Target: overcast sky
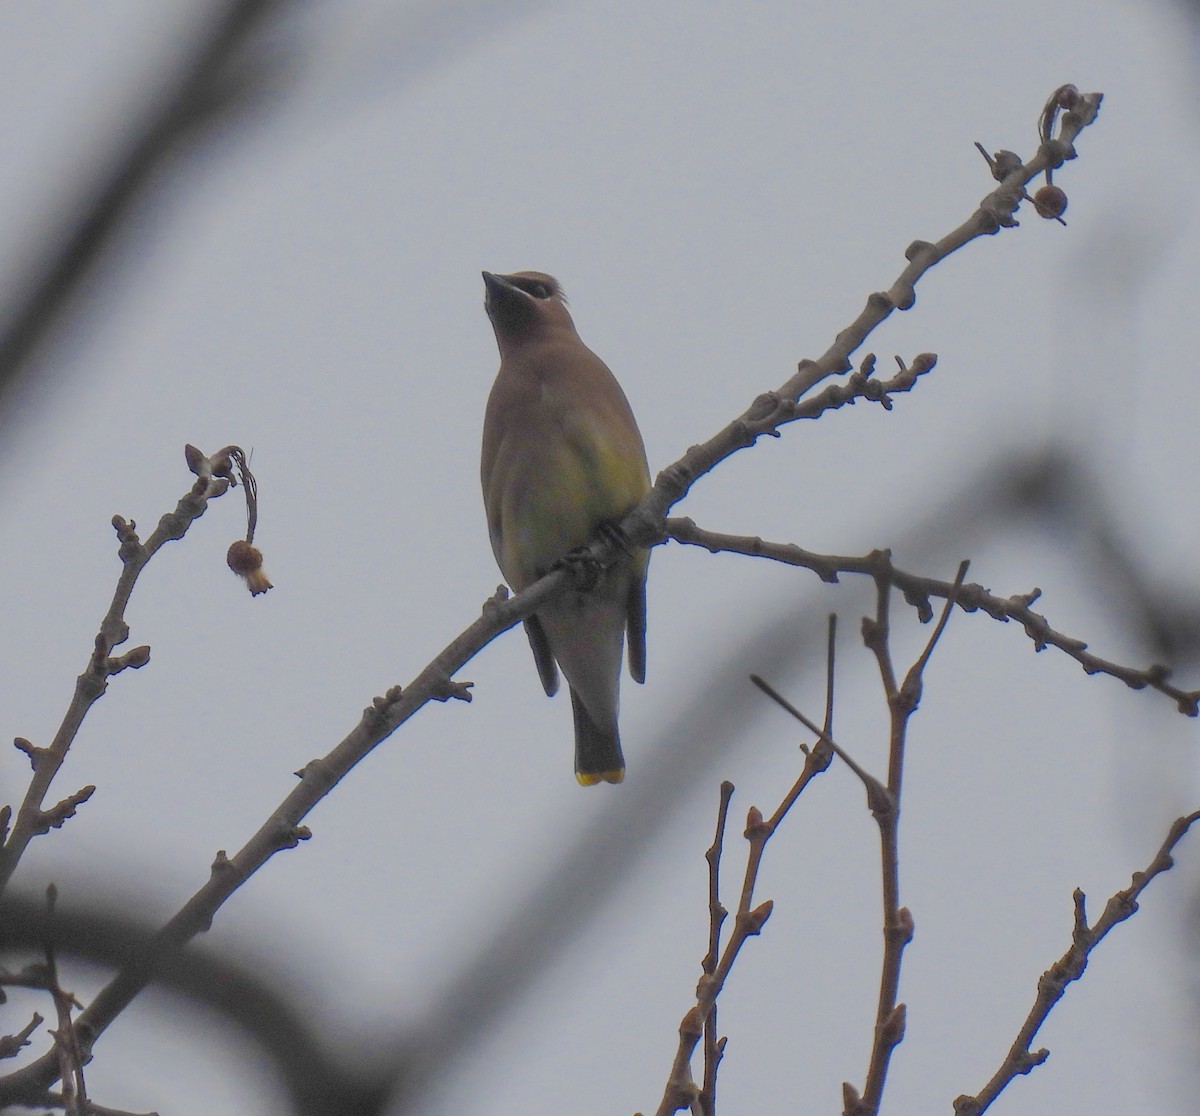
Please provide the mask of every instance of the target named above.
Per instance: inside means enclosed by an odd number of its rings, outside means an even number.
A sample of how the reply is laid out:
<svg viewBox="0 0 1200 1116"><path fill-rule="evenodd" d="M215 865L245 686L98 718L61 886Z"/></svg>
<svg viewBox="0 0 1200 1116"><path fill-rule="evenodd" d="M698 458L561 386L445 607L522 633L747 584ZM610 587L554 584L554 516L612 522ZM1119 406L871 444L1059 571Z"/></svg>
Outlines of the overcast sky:
<svg viewBox="0 0 1200 1116"><path fill-rule="evenodd" d="M883 364L933 350L939 366L889 412L863 403L793 427L723 464L676 509L707 527L846 554L891 545L898 564L950 580L960 558L997 594L1044 590L1038 608L1101 654L1140 667L1155 653L1074 518L1015 516L988 481L1052 448L1074 456L1153 590L1195 597L1197 445L1196 27L1171 3L725 3L428 4L335 1L299 6L247 54L252 73L271 66L263 96L165 165L39 355L7 421L0 473L0 565L10 657L0 685L1 735L51 739L120 572L110 517L124 514L147 532L189 486L183 444L252 449L261 503L258 537L275 590L252 601L223 563L245 523L237 494L223 498L145 571L126 617L152 664L116 678L91 714L50 799L97 784L77 819L31 846L15 884L138 907L165 921L204 880L216 849L237 850L293 786L292 772L342 739L374 695L407 681L473 618L500 580L487 541L477 475L481 415L497 362L479 271L547 270L563 282L580 333L622 380L657 472L827 348L872 291L892 285L912 239L936 240L963 221L993 184L973 143L1032 156L1042 102L1064 81L1106 94L1102 113L1056 178L1070 197L1066 228L1034 216L947 259L868 343ZM428 707L365 761L309 818L314 839L276 858L223 908L204 945L255 961L322 1033L369 1059L444 1024L476 955L540 893L583 925L542 919L521 929L519 956L545 962L531 978L502 962L520 993L421 1100L422 1113L625 1113L656 1108L707 940L705 868L721 778L736 783L726 879L740 879L745 808L773 809L798 772L797 733L745 680L757 670L819 717L824 615L841 616L839 739L882 776L886 710L857 626L872 602L861 585L822 586L811 573L667 545L651 561L647 685L622 685L627 782L583 791L572 776L570 703L545 700L523 635L509 632L467 666L475 700ZM934 659L911 741L902 836L902 896L917 924L903 974L909 1033L892 1066L890 1111L942 1112L993 1074L1031 1003L1038 975L1069 945L1072 888L1087 890L1093 911L1152 857L1173 817L1199 806L1195 729L1161 694L1132 691L982 616L956 614ZM768 852L759 894L777 903L766 932L746 948L722 1000L725 1110L840 1112L842 1080L861 1083L871 1040L880 950L877 836L856 780L838 764L806 794ZM0 309L12 305L95 181L148 112L208 17L195 0L46 0L0 6ZM995 1112L1194 1111L1197 1022L1189 903L1200 874L1196 835L1051 1018L1048 1063L1014 1084ZM282 1094L254 1051L178 1001L147 995L101 1039L88 1078L95 1100L132 1111L279 1113ZM896 656L914 656L928 632L896 601ZM20 800L29 765L0 753L2 801ZM558 869L581 891L545 891ZM77 975L85 1002L99 978Z"/></svg>

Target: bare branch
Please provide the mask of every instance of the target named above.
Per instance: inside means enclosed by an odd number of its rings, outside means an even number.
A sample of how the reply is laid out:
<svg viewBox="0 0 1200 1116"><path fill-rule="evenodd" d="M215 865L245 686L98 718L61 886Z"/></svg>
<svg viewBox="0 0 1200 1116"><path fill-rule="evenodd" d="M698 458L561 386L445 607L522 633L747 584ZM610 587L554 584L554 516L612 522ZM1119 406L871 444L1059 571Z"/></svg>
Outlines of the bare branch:
<svg viewBox="0 0 1200 1116"><path fill-rule="evenodd" d="M1039 651L1051 645L1077 661L1087 674L1106 674L1137 690L1149 687L1173 699L1181 713L1193 717L1200 714L1200 690L1183 690L1170 683L1170 669L1158 663L1141 669L1128 667L1090 653L1086 642L1053 629L1046 618L1029 607L1040 597L1040 589L1006 598L997 596L975 582L955 587L955 583L916 575L891 566L889 576L891 585L902 593L924 622L933 619L932 598L951 600L965 612L981 611L994 619L1019 623ZM726 552L762 558L811 570L827 583L838 583L841 573L876 577L880 551L861 556L818 554L791 544L769 542L757 537L728 535L701 529L690 518L672 518L665 521L664 536L679 543L703 547L713 553Z"/></svg>
<svg viewBox="0 0 1200 1116"><path fill-rule="evenodd" d="M57 1029L49 1031L54 1040L54 1050L57 1054L64 1106L68 1113L82 1115L87 1109L88 1101L83 1069L86 1060L80 1047L72 1013L81 1006L73 995L63 989L59 980L53 928L57 895L57 888L52 884L46 888L46 905L50 932L44 944L45 963L43 970L46 991L50 994L57 1016Z"/></svg>
<svg viewBox="0 0 1200 1116"><path fill-rule="evenodd" d="M771 817L765 820L758 807L749 808L744 834L749 846L740 897L729 939L716 961L715 947L725 912L716 893L717 879L715 865L721 854L725 819L733 784L723 783L716 838L706 857L710 865L710 949L702 964L703 973L697 987L695 1004L686 1012L679 1026L679 1041L667 1083L655 1116L666 1116L686 1108L701 1116L711 1116L715 1109L715 1077L726 1040L715 1038L716 1001L742 948L750 938L759 934L774 908L771 899L754 906L754 890L765 847L796 800L813 779L827 769L833 755L829 748L818 745L807 752L801 773ZM704 1084L697 1087L691 1072L691 1058L702 1036L712 1035L712 1048L706 1044ZM711 1019L712 1029L705 1027Z"/></svg>
<svg viewBox="0 0 1200 1116"><path fill-rule="evenodd" d="M908 724L919 706L923 685L922 674L949 618L968 565L962 563L940 619L924 649L906 673L903 683L898 687L890 650L890 598L894 589L891 556L876 552L873 572L877 588L876 617L863 622L864 643L874 652L883 681L890 714L888 783L885 796L880 796L881 808L871 810L880 830L884 951L880 974L880 987L872 1048L866 1077L861 1094L845 1083L846 1116L875 1116L880 1110L890 1059L905 1035L906 1007L898 998L903 955L915 932L911 912L900 903L899 828Z"/></svg>
<svg viewBox="0 0 1200 1116"><path fill-rule="evenodd" d="M1016 225L1015 213L1026 196L1025 185L1036 177L1075 157L1074 142L1081 131L1095 120L1102 98L1100 93L1078 94L1073 108L1058 118L1059 136L1042 141L1035 156L1024 164L1016 156L992 167L994 176L1001 170L1000 185L983 199L976 211L956 229L936 242L914 241L906 251L907 265L888 291L872 293L859 316L838 334L830 348L818 360L801 360L796 373L777 390L760 395L744 413L703 444L692 446L682 458L659 473L650 496L619 525L633 545L658 542L666 515L700 477L731 455L754 444L761 436L777 434L779 427L803 416L797 403L810 389L827 378L851 371L851 357L879 325L896 309L907 310L915 304L915 285L933 266L973 240Z"/></svg>
<svg viewBox="0 0 1200 1116"><path fill-rule="evenodd" d="M171 512L162 516L156 528L144 543L139 540L135 523L114 515L112 522L118 537L122 569L109 609L102 620L86 667L76 680L74 694L52 743L45 747L37 747L21 737L14 744L29 757L35 774L0 851L0 894L4 891L30 840L50 828L62 824L95 788L84 788L48 811L42 805L90 708L106 692L109 678L125 669L139 668L149 661L149 648L139 646L119 657L112 657L113 649L127 640L130 631L123 615L140 574L158 550L169 541L182 538L194 521L206 512L209 501L222 495L231 486L228 477L200 476Z"/></svg>
<svg viewBox="0 0 1200 1116"><path fill-rule="evenodd" d="M703 974L710 977L715 973L720 945L720 932L728 913L720 899L720 865L729 806L734 789L733 783L726 780L721 783L719 805L714 842L705 855L709 868L709 946L701 965ZM699 1098L702 1116L715 1116L716 1079L726 1040L719 1038L717 1030L717 1007L715 999L704 1024L704 1078Z"/></svg>
<svg viewBox="0 0 1200 1116"><path fill-rule="evenodd" d="M875 1116L879 1111L891 1055L905 1036L906 1006L897 1000L903 954L914 933L912 914L900 904L898 836L905 746L908 722L919 706L923 672L951 614L967 565L960 564L953 592L948 596L941 618L921 654L905 674L904 682L898 686L890 650L890 596L893 591L891 558L881 551L873 555L873 572L877 585L875 617L864 619L862 627L864 642L876 658L890 713L888 782L886 786L855 762L823 731L819 743L841 757L865 785L869 807L880 831L884 947L874 1039L864 1088L861 1093L851 1084L843 1083L844 1116ZM759 677L751 678L759 688L812 731L817 726ZM828 700L832 701L832 683L827 686ZM827 710L826 725L831 722L831 713Z"/></svg>
<svg viewBox="0 0 1200 1116"><path fill-rule="evenodd" d="M954 1102L955 1116L981 1116L1015 1077L1028 1073L1047 1059L1048 1049L1030 1050L1034 1038L1071 983L1082 976L1092 952L1111 930L1137 912L1140 896L1152 880L1173 866L1173 850L1194 823L1200 820L1200 811L1196 811L1173 822L1165 840L1146 869L1133 874L1130 886L1110 897L1101 916L1092 927L1087 925L1084 893L1079 888L1073 893L1074 923L1071 947L1039 978L1035 1002L1002 1064L987 1085L976 1095L960 1095Z"/></svg>
<svg viewBox="0 0 1200 1116"><path fill-rule="evenodd" d="M749 676L752 683L818 737L818 742L813 750L824 749L838 756L863 783L873 812L877 807L873 804L875 795L886 794L886 787L868 772L837 742L763 679L759 676L753 674ZM806 755L809 750L806 745L800 745ZM790 805L785 797L784 805Z"/></svg>
<svg viewBox="0 0 1200 1116"><path fill-rule="evenodd" d="M43 1016L35 1012L30 1021L22 1030L13 1035L0 1036L0 1059L15 1057L25 1046L29 1045L30 1037L35 1029L44 1022Z"/></svg>

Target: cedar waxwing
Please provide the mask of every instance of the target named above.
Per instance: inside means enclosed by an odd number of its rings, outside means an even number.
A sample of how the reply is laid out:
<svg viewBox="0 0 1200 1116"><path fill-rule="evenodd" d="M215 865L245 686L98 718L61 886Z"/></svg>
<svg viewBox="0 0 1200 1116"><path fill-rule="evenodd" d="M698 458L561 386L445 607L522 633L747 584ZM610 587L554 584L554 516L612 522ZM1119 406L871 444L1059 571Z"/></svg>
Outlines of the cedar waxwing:
<svg viewBox="0 0 1200 1116"><path fill-rule="evenodd" d="M487 404L483 432L481 476L491 544L502 574L517 592L541 578L572 551L588 544L601 527L614 525L639 503L651 486L643 442L626 397L610 370L579 338L556 279L536 271L497 276L485 271L486 307L498 344L501 364ZM575 771L580 785L621 782L625 770L617 726L622 645L628 632L630 674L641 684L645 676L646 574L650 551L640 548L601 572L590 589L571 588L524 622L544 689L550 697L557 691L559 667L569 683L575 725Z"/></svg>

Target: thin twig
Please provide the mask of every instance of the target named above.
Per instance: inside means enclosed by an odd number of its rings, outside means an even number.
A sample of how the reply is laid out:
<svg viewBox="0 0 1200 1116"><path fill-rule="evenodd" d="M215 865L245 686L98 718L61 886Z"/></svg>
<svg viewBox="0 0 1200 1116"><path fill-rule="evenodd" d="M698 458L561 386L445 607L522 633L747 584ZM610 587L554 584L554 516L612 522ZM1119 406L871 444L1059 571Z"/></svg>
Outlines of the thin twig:
<svg viewBox="0 0 1200 1116"><path fill-rule="evenodd" d="M806 759L800 775L768 820L755 806L750 808L744 835L750 844L733 933L719 957L720 931L727 913L719 898L719 869L728 809L734 788L728 780L722 783L715 839L706 856L709 866L709 902L710 920L709 949L702 961L702 977L697 987L697 1004L685 1015L679 1030L680 1040L664 1094L655 1116L665 1116L687 1106L703 1116L715 1116L717 1072L727 1040L717 1037L717 999L739 951L749 937L760 932L773 907L771 900L753 908L753 893L766 844L812 779L827 769L835 752L842 754L828 734L833 720L833 678L835 671L836 616L829 617L828 674L824 732L795 711L804 724L819 737L814 747L800 746ZM700 1034L696 1030L697 1019L703 1019L704 1055L703 1084L697 1089L691 1075L690 1060ZM779 700L783 701L762 679L752 675L750 680Z"/></svg>
<svg viewBox="0 0 1200 1116"><path fill-rule="evenodd" d="M791 807L811 781L828 767L832 754L829 750L816 747L808 752L800 775L769 820L754 806L749 808L744 835L749 845L740 896L731 933L712 973L705 972L698 983L695 1003L684 1016L679 1027L679 1042L662 1099L654 1116L667 1116L683 1109L704 1113L700 1100L701 1088L696 1085L691 1075L690 1060L704 1032L704 1021L709 1017L742 948L750 938L760 933L773 908L771 899L754 906L754 889L766 845Z"/></svg>
<svg viewBox="0 0 1200 1116"><path fill-rule="evenodd" d="M50 1031L58 1057L60 1078L63 1083L62 1094L67 1116L84 1116L89 1106L83 1070L85 1059L80 1048L73 1020L73 1011L80 1006L75 997L63 989L59 981L54 933L53 928L57 895L57 890L52 883L47 889L46 894L49 931L43 947L45 960L43 970L45 985L54 1005L57 1019L57 1029Z"/></svg>
<svg viewBox="0 0 1200 1116"><path fill-rule="evenodd" d="M874 1038L865 1084L861 1093L847 1082L843 1084L844 1116L875 1116L879 1110L891 1055L904 1036L906 1009L897 999L903 954L914 933L911 913L900 905L898 832L907 723L919 705L923 672L954 608L954 593L949 594L940 619L920 655L907 672L903 684L898 685L890 651L890 596L892 589L890 557L883 553L875 554L873 571L877 587L875 616L862 621L863 640L876 657L890 713L889 777L886 786L859 765L824 731L819 742L843 759L865 786L869 808L880 830L884 946ZM761 678L753 675L754 684L813 732L815 724ZM959 565L955 587L959 587L968 567L965 562ZM828 700L832 702L832 683L828 684ZM831 724L831 715L827 710L826 723Z"/></svg>
<svg viewBox="0 0 1200 1116"><path fill-rule="evenodd" d="M1039 979L1035 1001L1002 1064L988 1083L975 1095L960 1095L954 1102L955 1116L979 1116L986 1111L1010 1082L1044 1062L1049 1055L1048 1049L1030 1050L1032 1043L1040 1029L1071 983L1082 976L1092 952L1113 928L1135 914L1142 893L1153 879L1174 866L1172 852L1188 831L1200 818L1199 810L1175 820L1165 840L1146 869L1134 873L1129 887L1117 892L1109 898L1101 915L1093 926L1087 924L1084 893L1079 888L1073 893L1074 923L1071 946Z"/></svg>
<svg viewBox="0 0 1200 1116"><path fill-rule="evenodd" d="M883 789L883 785L861 766L846 749L824 730L791 703L759 675L750 674L750 681L765 694L789 713L818 738L813 750L825 750L840 758L864 784L869 796ZM801 744L801 750L807 754L809 750L806 745ZM783 804L789 804L786 797Z"/></svg>
<svg viewBox="0 0 1200 1116"><path fill-rule="evenodd" d="M1015 158L1004 162L1001 181L965 222L935 243L915 240L905 252L908 263L888 290L871 294L857 318L838 333L832 346L817 360L801 360L796 373L776 391L761 394L744 413L707 441L691 447L683 457L660 473L650 494L620 525L625 537L634 545L658 542L667 513L690 489L694 482L731 455L754 444L761 436L776 436L781 425L809 415L797 402L818 382L851 371L851 357L874 331L895 309L907 310L915 304L915 285L937 263L972 241L1016 224L1014 215L1026 197L1025 186L1037 176L1075 157L1074 143L1081 131L1095 120L1103 97L1100 93L1078 94L1073 108L1058 119L1059 135L1041 143L1036 154L1026 164ZM933 358L925 355L915 359L909 372L915 376L926 370Z"/></svg>
<svg viewBox="0 0 1200 1116"><path fill-rule="evenodd" d="M1046 618L1029 607L1040 597L1040 589L1006 598L998 596L976 583L968 583L955 590L954 583L913 574L892 566L889 573L891 583L916 610L923 621L933 619L932 599L948 599L953 593L956 606L966 612L980 611L998 621L1019 623L1039 651L1050 645L1070 656L1090 675L1102 674L1115 678L1133 689L1150 688L1172 698L1181 714L1194 717L1200 714L1200 690L1184 690L1170 683L1170 669L1158 663L1144 668L1131 668L1090 653L1086 642L1053 629ZM827 583L838 583L840 574L877 576L879 550L860 556L821 554L791 544L770 542L757 537L724 534L699 528L691 518L672 518L665 521L664 536L681 544L699 546L713 553L724 552L762 558L810 570Z"/></svg>
<svg viewBox="0 0 1200 1116"><path fill-rule="evenodd" d="M968 565L964 562L959 565L953 590L947 598L940 619L921 654L906 673L904 682L898 687L890 650L890 598L892 590L890 557L876 562L877 606L875 619L863 623L864 642L874 652L884 683L890 716L889 769L886 793L879 798L880 807L872 810L880 832L884 948L874 1036L866 1077L860 1096L849 1083L842 1084L847 1116L875 1116L880 1110L890 1059L904 1036L907 1009L898 997L904 952L914 933L912 913L900 903L899 827L908 723L919 706L923 684L922 675L933 650L944 631Z"/></svg>
<svg viewBox="0 0 1200 1116"><path fill-rule="evenodd" d="M703 975L710 977L715 973L720 945L721 930L728 913L720 899L720 866L729 806L734 789L733 784L726 779L721 785L719 806L714 841L705 855L709 870L709 945L701 964ZM698 1099L703 1116L715 1116L717 1072L726 1041L718 1036L717 1005L715 998L704 1024L704 1076L700 1094Z"/></svg>
<svg viewBox="0 0 1200 1116"><path fill-rule="evenodd" d="M837 613L831 613L828 619L827 648L826 700L825 705L826 713L822 736L831 739L833 732L833 720L835 705L835 663L837 624Z"/></svg>
<svg viewBox="0 0 1200 1116"><path fill-rule="evenodd" d="M109 678L126 669L139 669L149 661L149 647L139 647L113 658L112 651L128 639L129 629L123 616L138 578L151 559L166 542L182 538L194 521L205 513L209 502L223 494L230 486L226 477L198 477L189 492L178 501L175 511L162 515L155 530L143 543L138 539L135 523L114 515L112 522L118 537L122 569L109 607L99 627L87 665L76 681L73 696L51 744L38 748L19 737L14 745L30 758L34 774L0 852L0 891L2 895L29 842L36 836L61 824L95 788L86 787L46 811L44 801L89 710L107 690Z"/></svg>
<svg viewBox="0 0 1200 1116"><path fill-rule="evenodd" d="M17 1056L23 1048L30 1044L30 1036L44 1021L43 1017L35 1012L32 1016L30 1022L20 1031L12 1035L0 1036L0 1059L8 1058Z"/></svg>

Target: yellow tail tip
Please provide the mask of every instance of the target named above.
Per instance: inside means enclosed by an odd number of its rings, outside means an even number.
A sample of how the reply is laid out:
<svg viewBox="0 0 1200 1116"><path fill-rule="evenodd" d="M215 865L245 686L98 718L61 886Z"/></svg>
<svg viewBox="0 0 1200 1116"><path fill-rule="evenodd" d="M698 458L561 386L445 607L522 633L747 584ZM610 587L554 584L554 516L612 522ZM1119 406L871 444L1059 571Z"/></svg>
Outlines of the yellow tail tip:
<svg viewBox="0 0 1200 1116"><path fill-rule="evenodd" d="M593 786L603 782L614 784L622 783L624 776L624 767L601 772L576 772L577 781L582 786Z"/></svg>

